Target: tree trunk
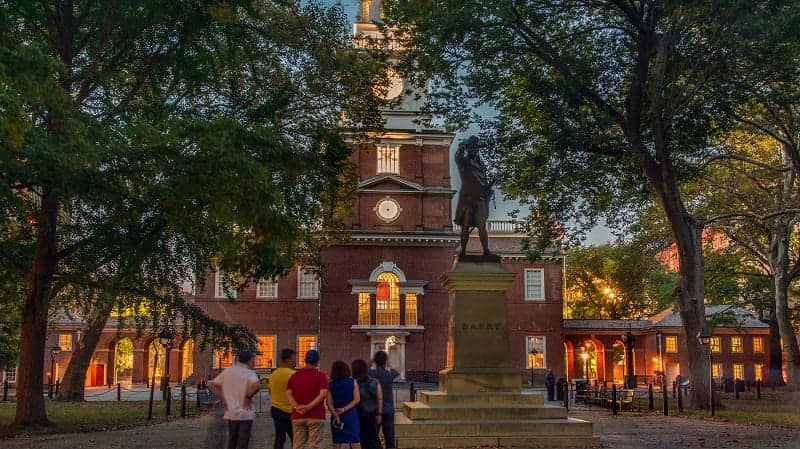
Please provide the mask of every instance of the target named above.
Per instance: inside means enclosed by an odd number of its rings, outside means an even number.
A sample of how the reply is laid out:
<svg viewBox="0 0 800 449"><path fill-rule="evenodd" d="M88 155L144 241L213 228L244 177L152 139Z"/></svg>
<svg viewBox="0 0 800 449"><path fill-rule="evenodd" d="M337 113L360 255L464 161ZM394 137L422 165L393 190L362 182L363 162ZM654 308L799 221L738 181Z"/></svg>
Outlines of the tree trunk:
<svg viewBox="0 0 800 449"><path fill-rule="evenodd" d="M114 302L106 293L100 293L97 302L88 316L81 340L77 342L71 358L64 375L59 392L58 399L64 401L83 401L86 375L93 354L113 308Z"/></svg>
<svg viewBox="0 0 800 449"><path fill-rule="evenodd" d="M697 341L697 335L706 324L704 297L704 260L702 250L702 227L688 225L688 238L676 238L680 264L676 291L688 354L688 361L692 387L690 409L702 409L710 407L709 387L711 383L710 366L708 356L709 348L705 348Z"/></svg>
<svg viewBox="0 0 800 449"><path fill-rule="evenodd" d="M38 286L27 296L22 316L19 360L17 370L16 397L17 395L16 413L13 425L24 426L45 426L49 424L46 414L43 394L44 370L44 359L47 329L46 292L37 291L43 286Z"/></svg>
<svg viewBox="0 0 800 449"><path fill-rule="evenodd" d="M41 201L42 221L39 225L39 232L30 272L26 280L28 290L22 312L20 352L17 375L17 394L16 413L13 424L17 426L45 426L49 424L46 414L43 392L43 377L49 302L57 260L56 245L58 202L56 195L50 191L43 194Z"/></svg>
<svg viewBox="0 0 800 449"><path fill-rule="evenodd" d="M775 219L770 229L769 263L772 275L775 298L775 316L783 344L783 350L786 356L787 387L791 390L800 390L800 350L792 321L792 312L788 303L788 290L792 280L789 275L790 267L790 245L794 224L793 217L789 215L783 215ZM796 179L797 172L791 170L784 170L780 195L782 204L791 207L797 204ZM782 160L787 167L791 167L791 157L792 149L782 144Z"/></svg>
<svg viewBox="0 0 800 449"><path fill-rule="evenodd" d="M766 383L769 386L781 386L785 385L782 375L782 362L781 337L777 320L774 313L774 308L772 308L771 315L768 322L770 329L769 343L770 347L769 360L769 371Z"/></svg>
<svg viewBox="0 0 800 449"><path fill-rule="evenodd" d="M642 147L638 152L640 156L639 162L662 208L675 241L679 264L675 293L682 322L687 350L688 365L692 386L690 408L699 409L710 407L709 386L711 382L710 368L707 349L701 346L697 340L696 336L706 322L704 298L704 263L702 235L704 226L687 212L681 199L680 191L668 158L666 134L662 132L656 139L657 153L661 154L663 158L658 165ZM636 146L643 147L637 141Z"/></svg>
<svg viewBox="0 0 800 449"><path fill-rule="evenodd" d="M786 385L791 390L800 390L800 351L791 318L791 310L788 304L788 291L789 283L787 278L789 254L789 231L784 233L775 229L782 226L777 224L773 229L773 233L770 251L770 259L775 297L775 316L783 345L783 350L786 355L786 370L787 374Z"/></svg>

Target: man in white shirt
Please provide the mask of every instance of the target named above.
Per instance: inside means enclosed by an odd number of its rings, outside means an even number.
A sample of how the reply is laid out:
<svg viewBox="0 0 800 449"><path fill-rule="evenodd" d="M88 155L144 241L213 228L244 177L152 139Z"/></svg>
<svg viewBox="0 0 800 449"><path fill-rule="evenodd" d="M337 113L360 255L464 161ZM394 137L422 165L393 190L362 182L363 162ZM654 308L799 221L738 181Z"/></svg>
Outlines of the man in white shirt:
<svg viewBox="0 0 800 449"><path fill-rule="evenodd" d="M207 385L212 393L221 399L225 407L224 419L228 421L228 449L248 449L252 430L252 426L255 415L252 406L252 399L259 390L260 386L259 380L253 369L255 365L255 355L251 350L243 349L237 355L238 363L225 369Z"/></svg>

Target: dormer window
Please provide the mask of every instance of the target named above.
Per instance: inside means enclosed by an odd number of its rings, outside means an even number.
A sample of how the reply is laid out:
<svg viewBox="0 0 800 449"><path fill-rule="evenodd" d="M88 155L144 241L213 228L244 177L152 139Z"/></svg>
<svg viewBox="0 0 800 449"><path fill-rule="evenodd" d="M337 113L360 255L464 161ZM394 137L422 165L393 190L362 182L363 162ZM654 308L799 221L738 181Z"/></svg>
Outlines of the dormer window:
<svg viewBox="0 0 800 449"><path fill-rule="evenodd" d="M377 145L377 174L399 174L399 151L400 145L382 144Z"/></svg>

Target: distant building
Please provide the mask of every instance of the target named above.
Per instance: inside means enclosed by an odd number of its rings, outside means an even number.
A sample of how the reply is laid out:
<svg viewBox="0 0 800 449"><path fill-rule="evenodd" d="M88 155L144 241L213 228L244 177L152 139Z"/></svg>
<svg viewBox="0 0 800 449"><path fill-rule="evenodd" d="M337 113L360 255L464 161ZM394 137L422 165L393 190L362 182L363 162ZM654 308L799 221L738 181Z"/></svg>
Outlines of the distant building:
<svg viewBox="0 0 800 449"><path fill-rule="evenodd" d="M565 345L569 378L588 378L600 381L621 382L627 370L623 335L630 331L634 338L634 371L639 383L649 383L655 381L655 375L663 369L670 382L679 375L689 377L687 347L679 313L670 309L662 312L647 320L564 320ZM739 307L725 306L706 306L707 320L719 323L714 327L712 336L713 375L716 382L723 379L766 380L769 366L769 326L759 320L756 315Z"/></svg>

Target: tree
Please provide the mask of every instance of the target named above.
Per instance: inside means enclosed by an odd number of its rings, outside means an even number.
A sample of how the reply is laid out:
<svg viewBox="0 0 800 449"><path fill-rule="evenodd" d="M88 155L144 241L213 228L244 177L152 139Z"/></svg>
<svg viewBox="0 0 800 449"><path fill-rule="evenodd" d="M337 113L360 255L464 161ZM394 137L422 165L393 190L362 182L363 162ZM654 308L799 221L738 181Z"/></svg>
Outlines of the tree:
<svg viewBox="0 0 800 449"><path fill-rule="evenodd" d="M141 258L139 267L167 268L151 282L132 289L130 281L146 277L124 277L127 296L162 299L151 304L156 328L167 318L183 317L190 325L197 310L173 294L162 294L196 273L204 273L214 264L248 279L275 276L289 269L298 258L313 255L335 227L336 210L346 206L348 191L353 188L346 160L349 150L339 134L344 127L380 127L372 82L382 63L372 53L355 51L347 42L344 16L339 9L285 2L215 1L137 1L117 2L0 2L0 216L0 264L24 281L15 425L47 425L42 390L47 317L53 301L69 287L82 292L96 287L103 295L88 294L84 299L118 294L100 279L138 266L125 261L127 248L143 242L155 252ZM207 328L203 336L214 339L215 328Z"/></svg>
<svg viewBox="0 0 800 449"><path fill-rule="evenodd" d="M792 165L792 154L800 155L800 131L793 137L786 135L784 140L796 142L793 147L785 142L779 142L748 125L746 129L741 129L728 135L723 141L725 152L710 160L704 175L704 194L698 197L698 203L705 208L713 227L721 232L730 243L746 256L751 270L761 273L771 282L772 300L761 309L771 326L779 332L787 358L788 383L795 389L800 381L800 358L794 326L795 317L788 300L791 288L800 277L800 173ZM793 129L800 129L790 123L776 123L770 126L777 133L791 133Z"/></svg>
<svg viewBox="0 0 800 449"><path fill-rule="evenodd" d="M434 84L446 93L438 99L463 104L472 98L495 106L499 115L489 123L500 187L510 196L530 201L539 212L532 217L556 217L563 222L591 222L599 212L612 210L611 223L625 222L620 212L635 210L635 204L651 196L661 208L677 246L679 266L676 294L688 348L689 371L692 382L691 408L703 408L708 404L709 362L695 337L705 323L702 240L703 222L690 213L681 191L681 181L692 176L711 145L717 87L750 45L760 49L755 30L767 25L777 6L772 2L727 2L613 1L434 1L390 1L389 14L404 40L410 67L423 79L434 77Z"/></svg>
<svg viewBox="0 0 800 449"><path fill-rule="evenodd" d="M578 319L645 319L669 307L674 300L672 293L675 278L657 262L654 254L647 254L646 250L635 242L620 242L585 248L573 248L567 251L567 294L570 317Z"/></svg>

